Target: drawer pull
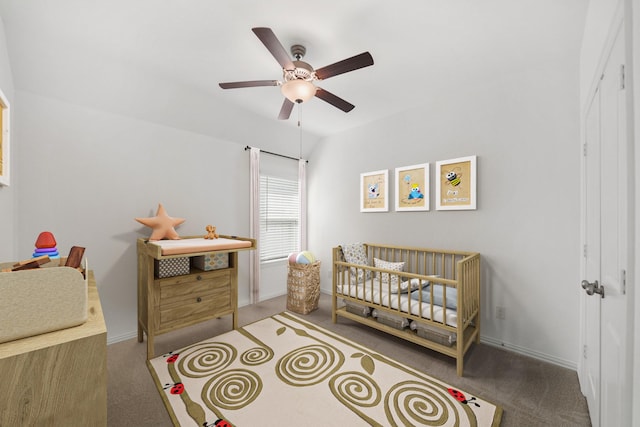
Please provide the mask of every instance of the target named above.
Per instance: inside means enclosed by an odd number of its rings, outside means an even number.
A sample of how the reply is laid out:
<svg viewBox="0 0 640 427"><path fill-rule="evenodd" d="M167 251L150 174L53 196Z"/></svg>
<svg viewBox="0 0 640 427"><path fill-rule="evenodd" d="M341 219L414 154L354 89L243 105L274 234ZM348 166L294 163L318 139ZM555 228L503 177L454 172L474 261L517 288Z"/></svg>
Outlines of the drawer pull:
<svg viewBox="0 0 640 427"><path fill-rule="evenodd" d="M196 279L199 281L203 279L202 278L199 274Z"/></svg>
<svg viewBox="0 0 640 427"><path fill-rule="evenodd" d="M199 303L203 300L202 299L201 297L197 297L196 301Z"/></svg>

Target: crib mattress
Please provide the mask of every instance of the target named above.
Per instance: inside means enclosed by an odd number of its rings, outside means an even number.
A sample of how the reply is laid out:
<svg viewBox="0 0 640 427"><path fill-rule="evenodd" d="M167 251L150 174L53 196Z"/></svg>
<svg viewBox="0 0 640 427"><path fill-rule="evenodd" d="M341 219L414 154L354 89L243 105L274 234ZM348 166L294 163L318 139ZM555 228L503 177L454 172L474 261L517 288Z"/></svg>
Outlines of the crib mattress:
<svg viewBox="0 0 640 427"><path fill-rule="evenodd" d="M385 291L385 284L381 284L378 280L374 279L372 287L369 281L364 284L360 283L353 285L337 285L337 293L341 295L346 295L363 301L397 310L419 316L423 318L443 323L445 311L441 306L433 304L433 318L431 317L432 305L428 302L420 302L414 299L411 299L410 294L404 293L399 294L395 293L390 293ZM457 327L457 313L454 309L446 308L446 323L448 326Z"/></svg>

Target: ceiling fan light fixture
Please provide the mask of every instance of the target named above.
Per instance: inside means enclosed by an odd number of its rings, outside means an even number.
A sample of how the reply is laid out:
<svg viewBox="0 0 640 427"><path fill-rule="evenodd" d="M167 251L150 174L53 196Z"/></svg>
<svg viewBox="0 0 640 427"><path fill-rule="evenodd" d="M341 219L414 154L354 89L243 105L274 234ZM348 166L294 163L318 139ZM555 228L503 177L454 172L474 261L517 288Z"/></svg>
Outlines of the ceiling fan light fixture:
<svg viewBox="0 0 640 427"><path fill-rule="evenodd" d="M301 60L306 54L306 48L302 45L292 45L291 54L295 60L293 60L271 29L266 27L255 27L251 29L254 33L280 65L283 75L282 80L259 80L218 83L222 89L246 88L264 86L280 86L284 98L278 118L279 120L288 120L295 104L310 100L314 96L347 113L353 109L354 105L326 90L315 86L313 82L322 81L335 76L370 66L374 64L373 58L369 52L365 52L320 68L316 70L309 64Z"/></svg>
<svg viewBox="0 0 640 427"><path fill-rule="evenodd" d="M314 84L305 80L297 79L288 81L282 84L281 89L283 95L292 102L297 103L305 102L311 99L315 94L317 89Z"/></svg>

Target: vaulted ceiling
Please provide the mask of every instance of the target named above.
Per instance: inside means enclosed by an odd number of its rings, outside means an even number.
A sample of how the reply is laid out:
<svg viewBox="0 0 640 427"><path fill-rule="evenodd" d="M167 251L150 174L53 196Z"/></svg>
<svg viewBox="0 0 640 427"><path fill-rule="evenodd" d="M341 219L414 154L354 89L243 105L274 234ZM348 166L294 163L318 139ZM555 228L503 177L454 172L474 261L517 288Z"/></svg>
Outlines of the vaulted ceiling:
<svg viewBox="0 0 640 427"><path fill-rule="evenodd" d="M437 102L437 96L467 84L478 84L525 67L552 62L579 48L587 5L587 0L408 0L393 2L386 0L326 0L317 3L286 0L0 0L0 15L4 23L15 89L199 132L216 132L230 139L237 128L249 126L294 127L300 116L306 132L318 139L429 103ZM297 43L308 48L304 59L316 69L368 50L374 58L375 65L322 81L318 85L357 106L347 114L315 97L294 111L286 122L276 120L283 98L278 86L222 90L217 83L242 80L283 80L281 67L252 31L252 27L270 27L286 49Z"/></svg>

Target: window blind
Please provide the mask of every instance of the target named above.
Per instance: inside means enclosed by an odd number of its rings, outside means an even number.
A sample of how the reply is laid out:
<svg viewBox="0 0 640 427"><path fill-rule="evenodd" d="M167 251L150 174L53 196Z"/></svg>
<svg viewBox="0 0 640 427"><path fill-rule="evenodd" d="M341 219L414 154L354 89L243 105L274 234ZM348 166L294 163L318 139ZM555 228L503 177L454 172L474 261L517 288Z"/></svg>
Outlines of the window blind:
<svg viewBox="0 0 640 427"><path fill-rule="evenodd" d="M269 261L285 258L292 252L298 251L300 210L298 182L290 179L260 174L260 181L260 262Z"/></svg>

